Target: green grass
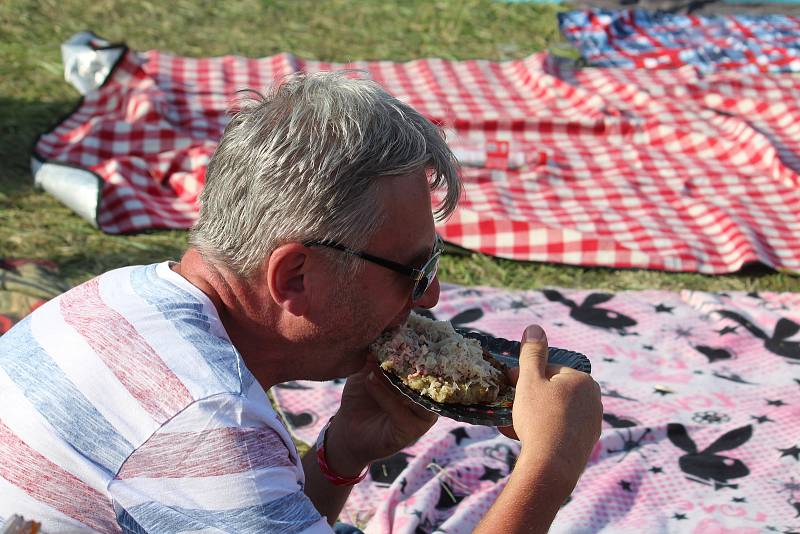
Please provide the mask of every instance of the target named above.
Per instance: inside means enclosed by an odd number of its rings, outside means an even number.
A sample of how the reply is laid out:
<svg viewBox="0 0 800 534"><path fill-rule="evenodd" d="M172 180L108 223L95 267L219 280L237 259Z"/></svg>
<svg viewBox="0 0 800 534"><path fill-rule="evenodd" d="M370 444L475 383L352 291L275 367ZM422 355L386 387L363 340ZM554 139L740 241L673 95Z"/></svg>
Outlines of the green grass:
<svg viewBox="0 0 800 534"><path fill-rule="evenodd" d="M178 257L185 245L185 233L160 231L133 236L110 236L100 233L49 196L33 189L28 158L34 137L72 109L80 96L63 79L59 45L77 31L90 29L108 40L125 43L137 50L159 49L187 56L237 54L255 57L284 52L330 61L381 59L400 61L422 57L510 59L528 55L560 41L555 18L556 7L481 1L435 1L393 2L369 0L357 1L254 1L225 2L174 0L168 3L150 1L4 0L0 5L0 223L0 256L46 258L57 262L68 282L77 283L111 268ZM620 289L662 288L666 289L751 290L799 291L800 278L756 266L736 275L713 277L683 273L584 268L503 261L476 254L446 256L441 277L448 282L520 288L551 286Z"/></svg>

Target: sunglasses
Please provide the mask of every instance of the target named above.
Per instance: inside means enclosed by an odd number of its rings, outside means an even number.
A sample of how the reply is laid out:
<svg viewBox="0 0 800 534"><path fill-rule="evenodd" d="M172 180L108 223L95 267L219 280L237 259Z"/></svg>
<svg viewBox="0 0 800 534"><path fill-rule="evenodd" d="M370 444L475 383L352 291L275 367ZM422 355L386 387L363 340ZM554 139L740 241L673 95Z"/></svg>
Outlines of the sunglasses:
<svg viewBox="0 0 800 534"><path fill-rule="evenodd" d="M305 246L317 246L329 248L347 253L409 277L413 280L414 284L411 297L413 302L419 300L426 292L432 283L438 271L440 257L444 249L442 239L437 235L431 256L420 269L414 268L389 260L363 252L354 250L344 245L329 241L309 241L304 243Z"/></svg>

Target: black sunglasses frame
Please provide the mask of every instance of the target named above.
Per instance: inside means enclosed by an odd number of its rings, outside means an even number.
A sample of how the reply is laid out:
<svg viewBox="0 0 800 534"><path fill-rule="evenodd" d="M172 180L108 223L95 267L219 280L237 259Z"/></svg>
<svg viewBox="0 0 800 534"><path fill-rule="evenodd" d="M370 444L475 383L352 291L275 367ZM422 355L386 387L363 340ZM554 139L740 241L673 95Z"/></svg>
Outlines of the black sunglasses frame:
<svg viewBox="0 0 800 534"><path fill-rule="evenodd" d="M438 270L438 262L440 257L444 251L444 245L437 233L433 249L432 255L420 269L411 267L383 258L364 252L355 250L337 242L327 241L307 241L303 243L306 247L316 246L329 248L349 254L391 270L400 274L410 277L414 283L414 287L412 291L412 301L417 301L423 296L430 286ZM427 279L426 272L433 263L437 266L432 270L433 276ZM423 280L427 280L424 285L420 284Z"/></svg>

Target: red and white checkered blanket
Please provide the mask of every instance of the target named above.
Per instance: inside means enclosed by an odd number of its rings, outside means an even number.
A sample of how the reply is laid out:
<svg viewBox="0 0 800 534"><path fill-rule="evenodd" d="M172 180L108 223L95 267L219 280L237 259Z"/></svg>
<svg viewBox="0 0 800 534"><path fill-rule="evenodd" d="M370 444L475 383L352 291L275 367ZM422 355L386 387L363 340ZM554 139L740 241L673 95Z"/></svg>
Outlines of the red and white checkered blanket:
<svg viewBox="0 0 800 534"><path fill-rule="evenodd" d="M670 71L571 68L541 53L509 62L424 60L401 63L382 61L339 64L304 60L288 54L259 59L232 57L192 59L150 50L140 54L127 50L99 90L89 92L75 112L36 142L34 158L37 181L74 205L77 188L46 185L54 175L72 176L76 166L94 172L101 187L80 186L92 197L81 212L107 233L135 232L151 228L187 228L195 219L205 166L228 119L226 111L237 89L269 87L275 79L294 72L358 68L446 129L451 146L462 161L466 196L454 217L437 228L445 240L469 249L506 258L595 266L632 267L710 273L734 272L748 262L758 261L783 270L800 271L800 101L800 78L792 75L725 72L703 76L691 67Z"/></svg>

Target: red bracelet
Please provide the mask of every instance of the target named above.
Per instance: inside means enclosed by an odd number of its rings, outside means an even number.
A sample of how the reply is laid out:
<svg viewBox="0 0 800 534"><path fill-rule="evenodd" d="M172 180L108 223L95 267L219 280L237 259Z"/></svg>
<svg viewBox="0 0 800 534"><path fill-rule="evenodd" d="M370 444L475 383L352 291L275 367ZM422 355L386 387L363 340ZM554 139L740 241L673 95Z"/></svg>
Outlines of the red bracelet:
<svg viewBox="0 0 800 534"><path fill-rule="evenodd" d="M329 466L326 460L325 451L325 445L326 435L333 419L333 416L323 428L318 437L316 444L316 451L317 461L321 472L328 481L337 486L347 486L356 484L364 479L369 469L369 465L359 476L351 478L342 476L334 472Z"/></svg>

